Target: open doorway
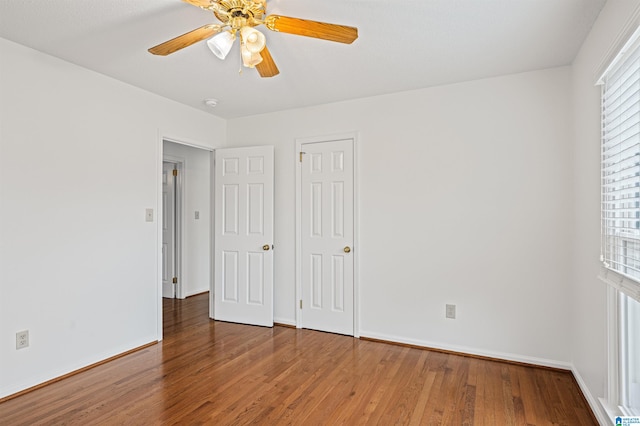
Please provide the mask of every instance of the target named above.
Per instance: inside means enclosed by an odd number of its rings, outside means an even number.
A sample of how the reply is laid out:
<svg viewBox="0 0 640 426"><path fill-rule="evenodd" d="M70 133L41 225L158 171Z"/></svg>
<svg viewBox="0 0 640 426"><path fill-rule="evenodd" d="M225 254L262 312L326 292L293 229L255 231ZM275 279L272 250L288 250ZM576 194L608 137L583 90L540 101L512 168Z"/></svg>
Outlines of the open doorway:
<svg viewBox="0 0 640 426"><path fill-rule="evenodd" d="M163 296L169 299L173 289L174 298L183 299L193 295L208 292L211 287L212 257L211 253L212 243L211 238L212 216L211 186L212 176L211 150L164 139L162 143L162 224L162 292L160 299L160 312L162 316ZM175 185L175 191L166 184L170 182ZM174 230L169 229L173 219Z"/></svg>

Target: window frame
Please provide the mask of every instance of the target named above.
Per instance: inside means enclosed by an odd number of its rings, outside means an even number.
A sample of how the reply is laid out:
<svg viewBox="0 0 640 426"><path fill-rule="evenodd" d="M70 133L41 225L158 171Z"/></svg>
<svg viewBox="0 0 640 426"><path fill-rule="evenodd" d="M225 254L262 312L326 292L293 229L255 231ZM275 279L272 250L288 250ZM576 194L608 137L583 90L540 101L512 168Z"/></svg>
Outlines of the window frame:
<svg viewBox="0 0 640 426"><path fill-rule="evenodd" d="M606 397L599 400L611 419L617 416L636 416L640 415L638 408L627 407L623 404L627 390L625 388L631 379L626 377L628 361L626 350L627 344L626 322L625 298L630 298L640 303L640 278L635 278L611 267L606 262L604 254L606 241L604 206L605 202L604 191L605 185L603 169L604 165L604 109L606 77L616 70L626 59L640 51L640 20L636 20L633 31L627 28L627 40L598 79L597 84L602 86L601 99L602 103L600 117L602 126L600 147L601 163L601 180L600 184L601 194L601 268L598 277L601 281L607 284L607 353L608 363ZM630 239L631 241L638 242L638 238ZM638 61L638 69L640 72L640 61Z"/></svg>

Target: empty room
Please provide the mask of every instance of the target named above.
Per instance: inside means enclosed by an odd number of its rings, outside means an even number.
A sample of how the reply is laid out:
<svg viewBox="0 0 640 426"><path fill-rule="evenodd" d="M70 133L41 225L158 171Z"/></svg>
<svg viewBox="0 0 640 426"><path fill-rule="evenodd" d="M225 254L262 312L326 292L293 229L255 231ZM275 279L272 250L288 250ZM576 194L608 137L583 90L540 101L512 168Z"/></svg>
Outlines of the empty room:
<svg viewBox="0 0 640 426"><path fill-rule="evenodd" d="M616 425L640 418L640 142L640 4L635 0L323 0L105 0L101 2L1 0L0 13L0 424L576 424Z"/></svg>

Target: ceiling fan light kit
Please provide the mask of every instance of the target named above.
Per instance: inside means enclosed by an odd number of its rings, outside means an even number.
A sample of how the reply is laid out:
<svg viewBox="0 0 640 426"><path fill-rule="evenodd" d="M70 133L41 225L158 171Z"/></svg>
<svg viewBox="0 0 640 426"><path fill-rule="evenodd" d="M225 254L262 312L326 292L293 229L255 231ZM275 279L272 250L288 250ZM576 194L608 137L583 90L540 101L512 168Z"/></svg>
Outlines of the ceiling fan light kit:
<svg viewBox="0 0 640 426"><path fill-rule="evenodd" d="M254 53L258 53L262 51L266 45L266 37L262 33L255 29L251 27L245 26L240 29L241 38L244 45L249 52Z"/></svg>
<svg viewBox="0 0 640 426"><path fill-rule="evenodd" d="M244 66L250 68L254 68L263 61L262 56L257 52L252 52L243 44L241 47L241 51L242 61Z"/></svg>
<svg viewBox="0 0 640 426"><path fill-rule="evenodd" d="M228 31L224 31L214 36L206 42L209 48L219 59L224 60L230 51L235 40L235 36L232 32Z"/></svg>
<svg viewBox="0 0 640 426"><path fill-rule="evenodd" d="M239 33L240 41L241 57L244 66L257 69L261 77L271 77L277 75L279 71L266 45L266 38L264 34L253 27L263 25L271 31L287 33L349 44L358 38L358 28L342 25L332 24L278 15L266 16L266 0L182 0L182 1L212 12L222 24L208 24L148 49L151 54L164 56L206 39L210 50L219 58L224 60L230 51L235 39Z"/></svg>

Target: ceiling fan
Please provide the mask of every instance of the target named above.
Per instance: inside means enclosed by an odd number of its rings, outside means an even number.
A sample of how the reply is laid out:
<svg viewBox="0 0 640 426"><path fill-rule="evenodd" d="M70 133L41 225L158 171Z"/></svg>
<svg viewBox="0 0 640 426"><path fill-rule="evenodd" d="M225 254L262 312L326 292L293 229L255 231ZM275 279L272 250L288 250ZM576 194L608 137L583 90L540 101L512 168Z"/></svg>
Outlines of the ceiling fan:
<svg viewBox="0 0 640 426"><path fill-rule="evenodd" d="M256 68L261 77L271 77L277 75L279 71L266 45L266 39L264 35L253 27L263 25L272 31L305 36L343 43L350 44L358 37L358 29L354 27L327 23L278 15L272 15L266 16L266 0L182 0L182 1L212 12L222 24L208 24L148 49L151 54L165 56L208 38L207 44L214 54L221 59L225 58L229 52L235 39L239 37L243 66L251 68Z"/></svg>

